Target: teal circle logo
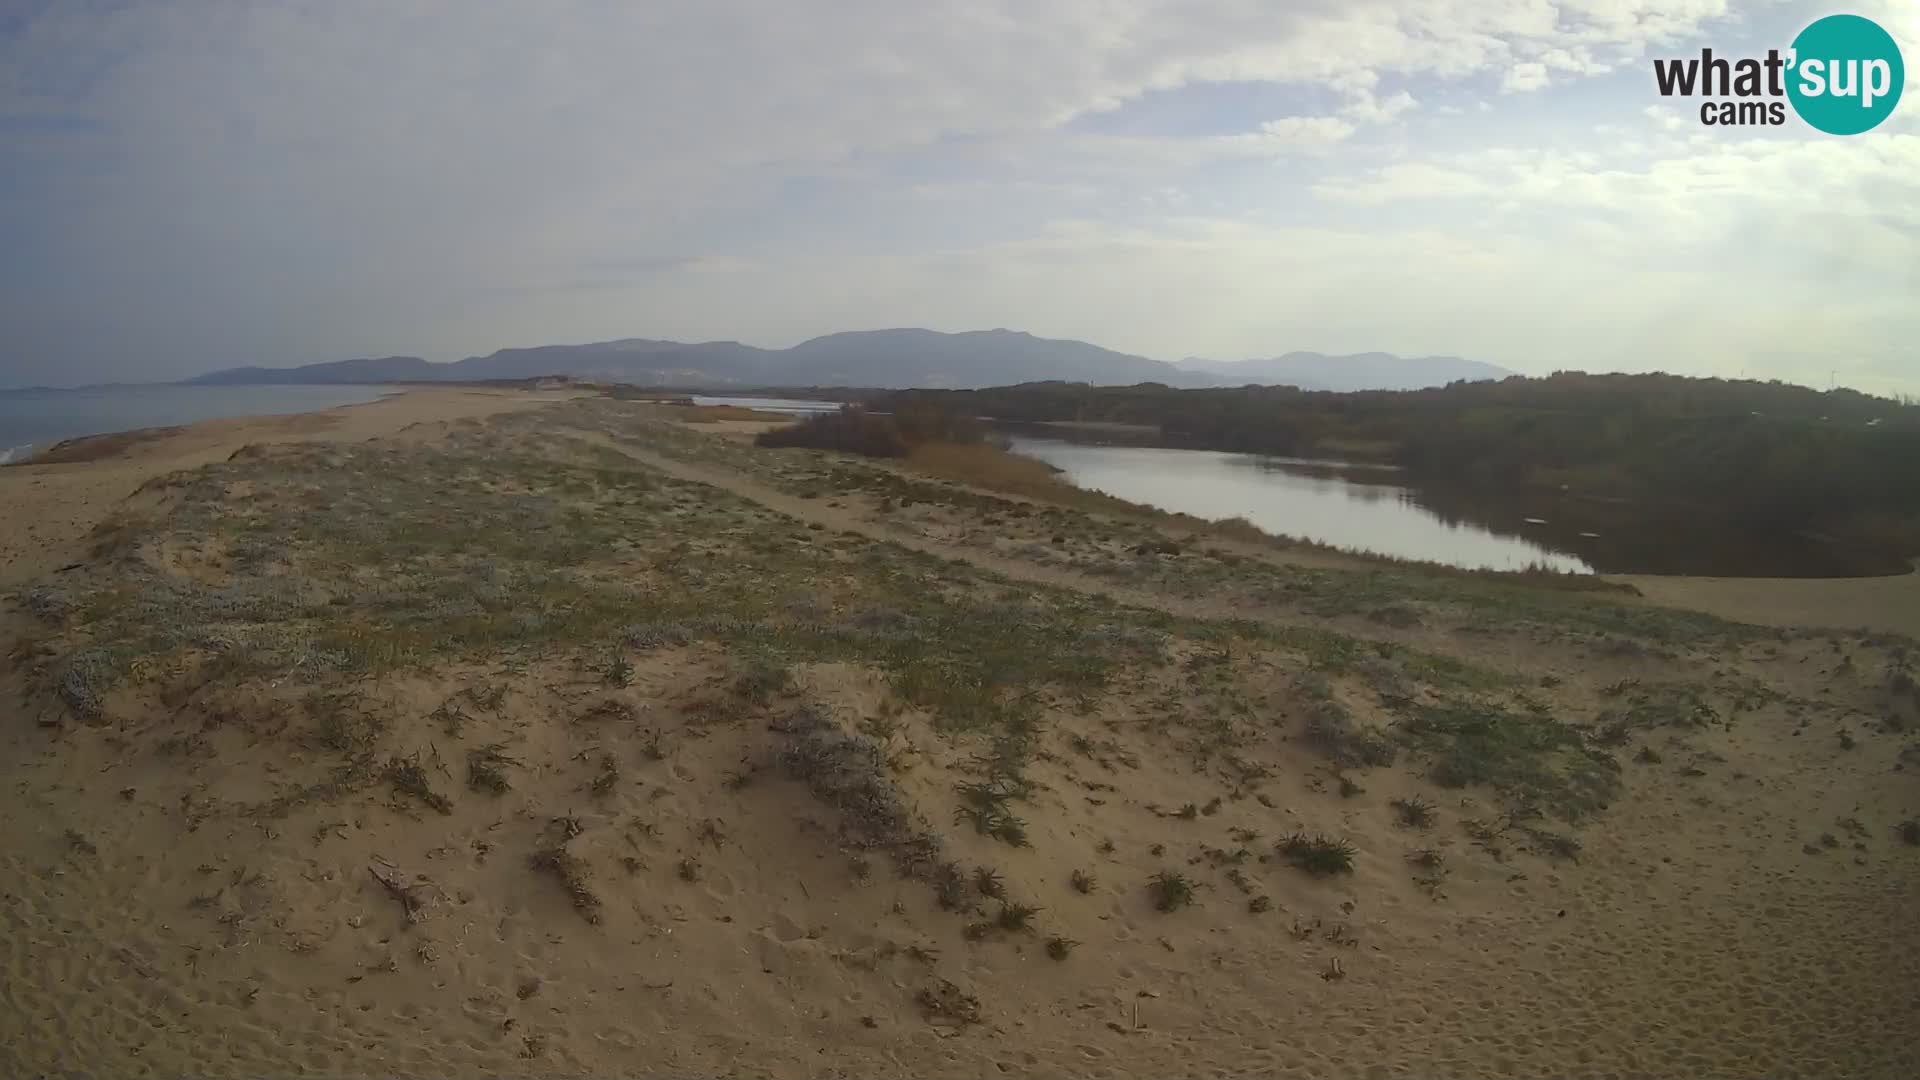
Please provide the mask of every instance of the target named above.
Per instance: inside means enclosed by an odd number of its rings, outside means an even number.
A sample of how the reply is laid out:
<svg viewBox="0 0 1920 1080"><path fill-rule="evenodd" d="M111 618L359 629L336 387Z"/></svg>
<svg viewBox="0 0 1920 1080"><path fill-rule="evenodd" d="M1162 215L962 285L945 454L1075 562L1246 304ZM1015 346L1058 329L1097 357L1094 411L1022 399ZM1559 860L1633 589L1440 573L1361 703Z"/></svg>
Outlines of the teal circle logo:
<svg viewBox="0 0 1920 1080"><path fill-rule="evenodd" d="M1905 82L1904 63L1897 44L1889 33L1872 20L1853 14L1825 16L1806 27L1794 40L1787 94L1796 112L1809 125L1828 134L1853 135L1869 131L1888 117L1899 101Z"/></svg>

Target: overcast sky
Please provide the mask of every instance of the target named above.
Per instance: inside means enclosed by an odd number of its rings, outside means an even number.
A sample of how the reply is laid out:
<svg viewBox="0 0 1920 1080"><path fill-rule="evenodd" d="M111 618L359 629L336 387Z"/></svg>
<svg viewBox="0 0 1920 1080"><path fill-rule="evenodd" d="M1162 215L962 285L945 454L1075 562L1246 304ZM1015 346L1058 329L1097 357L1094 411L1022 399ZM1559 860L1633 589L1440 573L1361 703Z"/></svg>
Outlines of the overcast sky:
<svg viewBox="0 0 1920 1080"><path fill-rule="evenodd" d="M1920 66L1920 5L1860 0L1848 7L1734 0L927 0L651 0L590 2L0 3L0 386L176 378L219 367L408 353L444 361L512 346L639 336L783 346L835 330L917 325L946 330L1009 327L1163 358L1268 356L1293 349L1459 354L1538 374L1566 367L1739 375L1920 393L1920 94L1873 133L1842 139L1804 127L1706 129L1689 106L1660 106L1649 56L1762 53L1834 9L1876 17Z"/></svg>

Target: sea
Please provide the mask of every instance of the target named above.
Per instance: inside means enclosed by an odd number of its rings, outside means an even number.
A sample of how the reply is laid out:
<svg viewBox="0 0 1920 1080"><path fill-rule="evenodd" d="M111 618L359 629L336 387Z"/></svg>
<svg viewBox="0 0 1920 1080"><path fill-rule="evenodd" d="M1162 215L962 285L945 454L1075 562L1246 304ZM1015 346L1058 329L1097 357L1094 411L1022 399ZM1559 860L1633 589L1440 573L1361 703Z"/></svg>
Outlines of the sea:
<svg viewBox="0 0 1920 1080"><path fill-rule="evenodd" d="M66 389L36 388L0 391L0 464L27 460L36 451L70 438L231 417L301 413L372 401L393 391L378 386L204 386L169 384L127 385Z"/></svg>

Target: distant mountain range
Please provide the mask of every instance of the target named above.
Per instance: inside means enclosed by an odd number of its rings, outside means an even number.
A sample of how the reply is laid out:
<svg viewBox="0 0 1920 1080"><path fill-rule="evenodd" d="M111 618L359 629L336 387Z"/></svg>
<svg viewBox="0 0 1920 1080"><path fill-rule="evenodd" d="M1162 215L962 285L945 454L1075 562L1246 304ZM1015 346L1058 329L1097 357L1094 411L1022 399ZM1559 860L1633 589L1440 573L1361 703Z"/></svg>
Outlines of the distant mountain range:
<svg viewBox="0 0 1920 1080"><path fill-rule="evenodd" d="M187 379L191 384L333 384L523 378L554 375L646 385L694 388L836 386L888 388L971 388L1051 380L1117 385L1153 382L1182 387L1285 383L1308 389L1414 389L1462 379L1498 379L1513 373L1501 368L1451 357L1402 358L1379 352L1340 357L1298 352L1270 359L1229 362L1191 359L1174 364L1110 350L1079 341L1047 339L1006 329L948 334L920 328L834 333L785 349L765 349L729 341L693 343L643 339L509 349L442 365L407 356L347 360L288 368L241 367Z"/></svg>

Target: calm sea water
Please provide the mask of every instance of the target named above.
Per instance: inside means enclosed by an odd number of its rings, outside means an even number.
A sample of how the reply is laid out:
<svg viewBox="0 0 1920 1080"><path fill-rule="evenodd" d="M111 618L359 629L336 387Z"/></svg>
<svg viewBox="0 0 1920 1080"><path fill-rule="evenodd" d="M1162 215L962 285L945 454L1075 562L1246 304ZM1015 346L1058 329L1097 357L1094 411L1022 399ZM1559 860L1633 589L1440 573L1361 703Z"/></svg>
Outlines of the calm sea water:
<svg viewBox="0 0 1920 1080"><path fill-rule="evenodd" d="M388 391L369 386L219 386L133 385L74 389L0 390L0 463L26 458L32 451L69 438L228 417L300 413L375 400Z"/></svg>

